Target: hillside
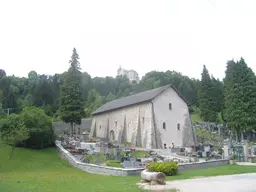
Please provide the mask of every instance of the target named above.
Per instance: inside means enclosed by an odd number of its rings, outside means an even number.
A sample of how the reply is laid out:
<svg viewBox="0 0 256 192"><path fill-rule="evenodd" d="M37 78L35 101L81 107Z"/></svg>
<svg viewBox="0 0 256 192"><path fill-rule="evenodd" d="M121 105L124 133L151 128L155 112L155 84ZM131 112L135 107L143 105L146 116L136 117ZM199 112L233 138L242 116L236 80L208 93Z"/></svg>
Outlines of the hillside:
<svg viewBox="0 0 256 192"><path fill-rule="evenodd" d="M39 150L34 150L19 148L16 149L13 160L9 160L8 158L11 148L0 143L0 191L3 192L68 192L73 191L77 192L94 191L115 192L122 190L123 192L140 191L135 184L139 178L137 177L115 177L95 175L86 173L72 167L65 161L60 158L55 148Z"/></svg>

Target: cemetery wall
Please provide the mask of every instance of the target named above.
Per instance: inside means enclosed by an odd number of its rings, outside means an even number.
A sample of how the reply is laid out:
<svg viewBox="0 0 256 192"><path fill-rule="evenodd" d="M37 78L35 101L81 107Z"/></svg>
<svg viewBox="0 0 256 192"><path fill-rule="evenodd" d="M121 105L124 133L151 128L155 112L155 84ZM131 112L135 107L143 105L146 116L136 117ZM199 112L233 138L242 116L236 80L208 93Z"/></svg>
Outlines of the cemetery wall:
<svg viewBox="0 0 256 192"><path fill-rule="evenodd" d="M54 132L58 135L62 133L64 132L62 131L68 132L69 134L70 130L70 126L71 127L70 123L66 123L61 121L57 122L53 122L52 124ZM80 125L74 125L74 129L77 130L79 128L81 128L81 133L85 131L89 131L91 127L91 124L92 120L90 119L82 119Z"/></svg>
<svg viewBox="0 0 256 192"><path fill-rule="evenodd" d="M56 143L56 146L61 155L73 166L89 173L101 174L105 175L118 176L122 176L139 175L143 169L144 168L134 168L130 169L118 168L103 166L85 163L82 163L78 161L66 150L58 143ZM203 162L189 163L183 164L179 164L179 171L181 171L197 169L207 168L219 166L226 165L228 164L228 160L224 159L220 160L218 160Z"/></svg>
<svg viewBox="0 0 256 192"><path fill-rule="evenodd" d="M198 162L182 164L179 165L179 171L191 170L195 169L199 169L215 167L224 165L228 165L228 160L226 159L220 159L222 160L217 160L202 162Z"/></svg>
<svg viewBox="0 0 256 192"><path fill-rule="evenodd" d="M127 169L110 167L97 165L92 164L84 163L78 161L66 150L58 143L56 143L56 146L61 155L73 166L89 173L93 173L106 175L117 176L122 176L139 175L143 169L144 168L139 168Z"/></svg>

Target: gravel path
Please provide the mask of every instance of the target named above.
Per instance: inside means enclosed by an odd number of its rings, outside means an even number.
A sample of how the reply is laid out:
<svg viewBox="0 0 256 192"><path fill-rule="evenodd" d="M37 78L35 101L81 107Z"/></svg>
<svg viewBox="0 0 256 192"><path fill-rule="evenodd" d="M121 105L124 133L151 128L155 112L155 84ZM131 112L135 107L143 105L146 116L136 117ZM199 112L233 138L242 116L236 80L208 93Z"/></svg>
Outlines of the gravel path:
<svg viewBox="0 0 256 192"><path fill-rule="evenodd" d="M167 184L163 186L145 186L142 188L153 190L153 191L158 190L164 191L170 189L177 189L181 192L219 192L217 191L224 192L256 192L256 173L252 173L254 174L242 174L236 175L222 176L210 177L194 179L185 180L181 180L169 182L167 182Z"/></svg>

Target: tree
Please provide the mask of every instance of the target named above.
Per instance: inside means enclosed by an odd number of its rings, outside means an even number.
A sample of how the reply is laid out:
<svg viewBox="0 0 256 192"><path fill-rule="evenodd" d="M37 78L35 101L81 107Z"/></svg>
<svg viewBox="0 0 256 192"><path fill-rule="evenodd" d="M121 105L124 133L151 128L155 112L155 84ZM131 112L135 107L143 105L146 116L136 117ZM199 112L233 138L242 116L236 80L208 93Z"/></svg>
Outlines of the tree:
<svg viewBox="0 0 256 192"><path fill-rule="evenodd" d="M90 91L88 95L88 99L85 105L85 113L86 117L90 117L92 112L93 112L103 104L103 100L104 98L94 89Z"/></svg>
<svg viewBox="0 0 256 192"><path fill-rule="evenodd" d="M227 64L226 75L224 81L224 89L225 101L224 116L227 121L228 126L233 129L236 134L236 139L238 139L238 135L239 131L243 140L243 132L249 131L253 130L256 126L256 79L255 75L252 70L248 67L243 58L241 58L239 62L229 61Z"/></svg>
<svg viewBox="0 0 256 192"><path fill-rule="evenodd" d="M72 124L71 125L71 135L73 135L73 127L74 123L77 124L81 124L81 120L84 115L83 102L82 97L81 80L80 64L78 60L79 59L79 55L77 53L75 48L74 47L70 62L70 68L69 68L65 78L63 86L61 86L61 92L60 101L61 99L60 114L61 118L64 122Z"/></svg>
<svg viewBox="0 0 256 192"><path fill-rule="evenodd" d="M202 75L200 84L199 89L198 96L199 102L199 106L201 113L202 114L200 114L203 120L206 121L215 122L217 118L216 101L216 100L214 97L214 84L205 65L204 64Z"/></svg>
<svg viewBox="0 0 256 192"><path fill-rule="evenodd" d="M30 138L24 141L24 147L33 148L44 148L52 146L55 140L54 132L53 131L51 118L45 114L44 110L33 106L31 107L25 107L20 114L20 118L21 120L27 128L29 132L30 136Z"/></svg>
<svg viewBox="0 0 256 192"><path fill-rule="evenodd" d="M21 120L19 115L15 114L10 114L12 115L8 116L2 120L1 120L0 124L1 126L0 130L1 136L2 141L7 144L11 146L12 146L12 149L9 158L12 159L14 151L15 148L17 144L26 140L30 137L28 128L26 126Z"/></svg>

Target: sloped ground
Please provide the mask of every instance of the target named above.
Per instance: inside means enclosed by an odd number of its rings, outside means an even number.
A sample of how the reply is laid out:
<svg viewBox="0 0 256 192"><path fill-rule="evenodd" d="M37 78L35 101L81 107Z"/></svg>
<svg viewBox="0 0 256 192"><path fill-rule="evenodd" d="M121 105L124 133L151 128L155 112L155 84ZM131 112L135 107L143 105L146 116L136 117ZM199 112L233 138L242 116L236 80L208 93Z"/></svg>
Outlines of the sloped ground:
<svg viewBox="0 0 256 192"><path fill-rule="evenodd" d="M18 148L15 150L13 159L9 160L8 156L11 150L7 145L0 144L0 192L137 192L142 191L135 184L140 180L140 176L118 177L97 175L84 172L70 166L66 161L61 159L55 148L39 150L34 150ZM167 180L187 179L204 176L211 176L227 174L236 174L241 173L256 172L256 166L223 166L220 167L182 172L176 176L167 177Z"/></svg>
<svg viewBox="0 0 256 192"><path fill-rule="evenodd" d="M118 177L104 176L86 173L70 166L65 160L61 160L55 148L39 150L34 150L17 148L14 153L14 158L11 160L7 159L11 148L1 144L0 145L0 192L72 192L70 191L79 192L101 192L99 191L108 192L121 192L142 191L136 187L136 183L139 179L139 176L131 177Z"/></svg>

